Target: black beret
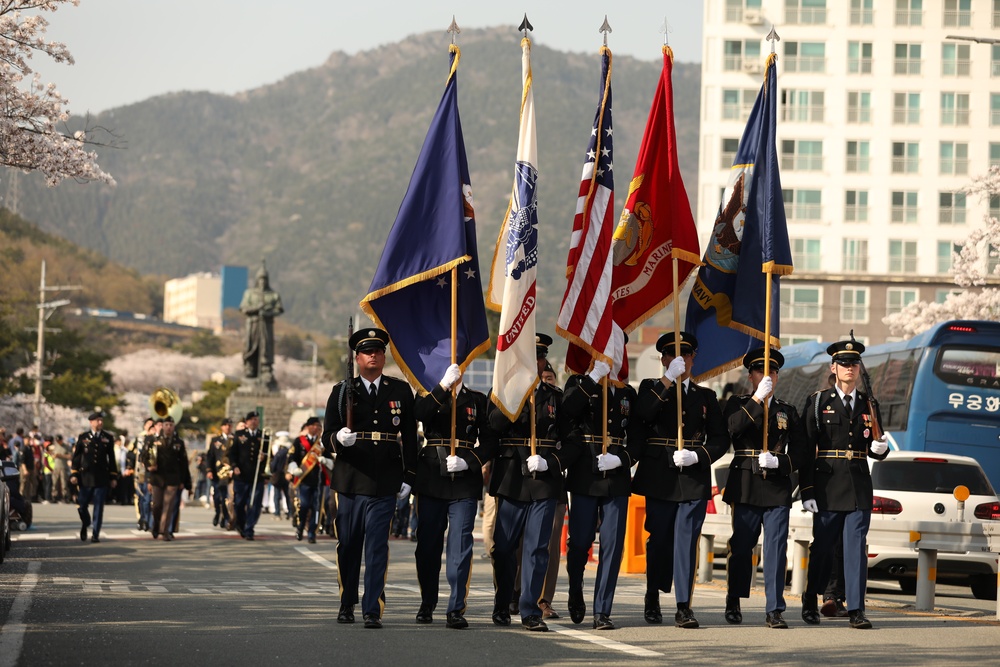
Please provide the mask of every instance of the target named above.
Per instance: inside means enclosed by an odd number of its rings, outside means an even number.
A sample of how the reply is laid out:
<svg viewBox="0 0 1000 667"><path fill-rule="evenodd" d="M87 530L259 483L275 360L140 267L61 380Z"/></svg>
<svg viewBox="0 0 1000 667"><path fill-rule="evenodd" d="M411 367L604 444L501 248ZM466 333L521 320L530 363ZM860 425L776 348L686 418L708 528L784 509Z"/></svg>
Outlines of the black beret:
<svg viewBox="0 0 1000 667"><path fill-rule="evenodd" d="M307 419L303 425L303 428L315 424L320 424L320 419L319 421L318 417L312 416Z"/></svg>
<svg viewBox="0 0 1000 667"><path fill-rule="evenodd" d="M848 341L839 341L832 344L827 348L827 353L831 355L833 361L848 361L855 362L860 361L861 356L865 349L865 346L859 342L847 340Z"/></svg>
<svg viewBox="0 0 1000 667"><path fill-rule="evenodd" d="M357 331L349 338L349 345L353 351L360 352L372 349L380 349L385 350L389 342L389 336L387 332L378 328L365 328Z"/></svg>
<svg viewBox="0 0 1000 667"><path fill-rule="evenodd" d="M226 417L221 420L220 425L232 425L233 422L230 418Z"/></svg>
<svg viewBox="0 0 1000 667"><path fill-rule="evenodd" d="M244 420L245 421L246 421L253 418L259 418L258 412L254 411L250 411L245 415Z"/></svg>
<svg viewBox="0 0 1000 667"><path fill-rule="evenodd" d="M98 410L91 413L87 419L91 421L99 419L104 420L104 414L102 410Z"/></svg>
<svg viewBox="0 0 1000 667"><path fill-rule="evenodd" d="M674 346L674 332L666 332L660 336L656 344L656 348L659 353L673 356ZM697 350L698 344L697 339L691 334L681 331L681 352L689 351L693 352Z"/></svg>
<svg viewBox="0 0 1000 667"><path fill-rule="evenodd" d="M743 359L743 365L750 370L764 370L764 355L765 349L761 347L747 353ZM784 365L784 358L782 354L776 350L770 350L770 364L773 370L778 370Z"/></svg>

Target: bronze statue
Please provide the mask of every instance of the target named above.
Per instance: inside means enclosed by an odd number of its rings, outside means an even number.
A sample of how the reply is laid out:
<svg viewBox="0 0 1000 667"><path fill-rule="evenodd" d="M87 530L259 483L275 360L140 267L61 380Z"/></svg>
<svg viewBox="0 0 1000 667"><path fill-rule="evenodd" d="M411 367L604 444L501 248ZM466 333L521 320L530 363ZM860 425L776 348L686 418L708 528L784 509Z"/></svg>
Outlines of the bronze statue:
<svg viewBox="0 0 1000 667"><path fill-rule="evenodd" d="M279 294L270 288L268 273L263 259L255 278L255 286L247 289L244 293L239 309L246 317L246 324L243 353L245 378L272 391L276 391L278 387L273 374L274 352L274 337L273 326L274 318L281 315L284 311Z"/></svg>

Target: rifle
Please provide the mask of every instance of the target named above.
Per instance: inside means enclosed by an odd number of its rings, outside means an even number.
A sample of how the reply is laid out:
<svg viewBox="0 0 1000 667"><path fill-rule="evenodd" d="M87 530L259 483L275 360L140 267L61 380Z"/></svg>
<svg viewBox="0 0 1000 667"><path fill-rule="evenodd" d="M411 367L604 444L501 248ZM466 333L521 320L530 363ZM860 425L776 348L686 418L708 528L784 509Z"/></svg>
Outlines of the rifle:
<svg viewBox="0 0 1000 667"><path fill-rule="evenodd" d="M353 352L350 348L350 340L354 333L353 317L350 317L348 327L348 343L349 347L347 363L347 375L344 387L346 392L344 401L345 415L342 415L345 426L349 429L353 431L353 415L354 393L353 381L354 377L354 371Z"/></svg>
<svg viewBox="0 0 1000 667"><path fill-rule="evenodd" d="M859 357L860 373L862 381L862 388L866 394L868 407L872 422L872 436L873 440L881 439L884 434L879 422L879 414L877 411L877 401L874 397L869 374L863 361ZM853 331L851 328L850 335L851 342L856 342Z"/></svg>

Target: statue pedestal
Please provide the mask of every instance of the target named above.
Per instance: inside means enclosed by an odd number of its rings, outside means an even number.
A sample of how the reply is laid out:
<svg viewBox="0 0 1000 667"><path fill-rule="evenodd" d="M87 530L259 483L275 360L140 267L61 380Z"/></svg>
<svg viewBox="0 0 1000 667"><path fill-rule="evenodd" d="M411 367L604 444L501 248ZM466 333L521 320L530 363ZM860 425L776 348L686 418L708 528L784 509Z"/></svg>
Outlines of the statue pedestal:
<svg viewBox="0 0 1000 667"><path fill-rule="evenodd" d="M226 400L226 413L235 423L242 420L249 411L257 410L261 415L260 429L267 429L273 432L288 430L294 405L279 393L254 388L249 391L242 391L242 389L234 392ZM293 437L298 434L294 432Z"/></svg>

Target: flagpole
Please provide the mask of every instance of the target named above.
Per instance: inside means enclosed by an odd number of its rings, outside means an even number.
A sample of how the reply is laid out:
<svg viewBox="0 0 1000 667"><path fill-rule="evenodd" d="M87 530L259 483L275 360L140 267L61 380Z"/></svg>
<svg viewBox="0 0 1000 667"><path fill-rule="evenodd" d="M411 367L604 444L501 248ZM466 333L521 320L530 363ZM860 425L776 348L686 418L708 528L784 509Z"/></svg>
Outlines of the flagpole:
<svg viewBox="0 0 1000 667"><path fill-rule="evenodd" d="M681 349L681 339L679 326L680 316L679 293L679 261L675 254L672 258L673 302L674 330L674 340L675 358L682 358ZM677 445L679 451L684 449L683 436L682 405L683 392L682 381L679 377L675 382L677 401Z"/></svg>
<svg viewBox="0 0 1000 667"><path fill-rule="evenodd" d="M535 456L537 451L536 442L536 416L535 393L532 389L529 400L530 410L530 440L529 438L530 455ZM532 472L532 479L535 479L535 472Z"/></svg>
<svg viewBox="0 0 1000 667"><path fill-rule="evenodd" d="M458 272L457 265L451 269L451 351L451 365L457 364L457 284ZM457 392L458 382L455 382L450 389L451 399L451 429L450 456L456 456L456 448L457 428L456 424Z"/></svg>
<svg viewBox="0 0 1000 667"><path fill-rule="evenodd" d="M764 371L765 376L770 376L770 342L771 320L771 299L772 273L765 269L766 279L765 311L764 352ZM769 417L769 396L763 398L763 435L762 450L766 453L769 449L768 445ZM766 478L766 469L763 474Z"/></svg>

